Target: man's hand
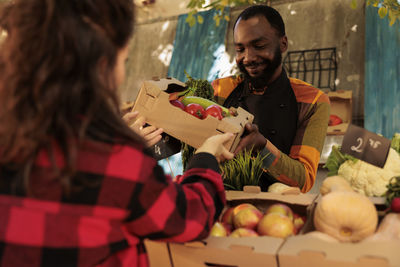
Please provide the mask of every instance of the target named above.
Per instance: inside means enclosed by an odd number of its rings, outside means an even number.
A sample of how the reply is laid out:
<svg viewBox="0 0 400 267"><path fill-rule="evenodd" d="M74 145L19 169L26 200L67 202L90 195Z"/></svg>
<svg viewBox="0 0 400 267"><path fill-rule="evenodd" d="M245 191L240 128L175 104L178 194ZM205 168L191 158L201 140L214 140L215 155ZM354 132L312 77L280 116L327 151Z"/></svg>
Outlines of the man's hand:
<svg viewBox="0 0 400 267"><path fill-rule="evenodd" d="M164 132L162 128L157 128L153 126L146 126L145 128L145 119L143 116L139 116L139 114L136 110L135 112L130 112L126 113L123 117L123 119L129 126L134 131L141 136L142 136L145 141L145 143L146 147L150 147L152 146L161 140L162 136L160 135Z"/></svg>
<svg viewBox="0 0 400 267"><path fill-rule="evenodd" d="M263 149L266 146L267 140L260 132L259 133L258 126L255 124L246 123L245 128L244 137L242 138L234 152L234 154L236 154L245 149L249 151L252 147L254 151L259 151Z"/></svg>

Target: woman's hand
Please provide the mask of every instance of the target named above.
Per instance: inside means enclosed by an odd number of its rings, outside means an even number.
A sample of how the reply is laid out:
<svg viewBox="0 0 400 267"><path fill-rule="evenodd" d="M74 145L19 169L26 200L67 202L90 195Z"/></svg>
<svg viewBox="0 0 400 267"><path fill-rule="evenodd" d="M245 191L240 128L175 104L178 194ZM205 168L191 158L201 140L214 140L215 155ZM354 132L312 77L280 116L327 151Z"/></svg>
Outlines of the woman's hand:
<svg viewBox="0 0 400 267"><path fill-rule="evenodd" d="M197 149L195 153L206 152L211 154L215 156L219 163L220 162L226 160L232 159L234 157L234 153L229 152L229 150L223 145L233 137L233 133L226 133L224 134L219 134L212 136L205 140L205 142Z"/></svg>
<svg viewBox="0 0 400 267"><path fill-rule="evenodd" d="M146 147L150 147L152 146L161 140L162 136L160 135L164 132L162 128L157 128L153 126L146 126L145 128L145 119L143 116L139 116L139 112L135 111L136 112L129 112L127 113L122 117L124 121L128 124L131 129L141 136L142 136L145 141L145 143Z"/></svg>

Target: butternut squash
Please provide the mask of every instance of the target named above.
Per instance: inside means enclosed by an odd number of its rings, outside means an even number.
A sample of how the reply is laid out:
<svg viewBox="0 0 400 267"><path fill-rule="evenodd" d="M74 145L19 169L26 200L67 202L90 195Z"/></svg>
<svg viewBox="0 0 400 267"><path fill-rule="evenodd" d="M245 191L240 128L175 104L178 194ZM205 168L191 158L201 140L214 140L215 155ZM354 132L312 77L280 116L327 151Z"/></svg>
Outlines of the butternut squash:
<svg viewBox="0 0 400 267"><path fill-rule="evenodd" d="M344 191L353 192L353 190L351 187L350 183L344 178L340 176L331 176L326 178L325 178L321 185L320 190L321 195L325 195L331 192L336 191Z"/></svg>
<svg viewBox="0 0 400 267"><path fill-rule="evenodd" d="M317 230L330 235L343 242L358 242L371 235L375 232L378 221L378 213L373 203L365 196L354 192L334 191L323 196L316 206L313 220L316 230Z"/></svg>

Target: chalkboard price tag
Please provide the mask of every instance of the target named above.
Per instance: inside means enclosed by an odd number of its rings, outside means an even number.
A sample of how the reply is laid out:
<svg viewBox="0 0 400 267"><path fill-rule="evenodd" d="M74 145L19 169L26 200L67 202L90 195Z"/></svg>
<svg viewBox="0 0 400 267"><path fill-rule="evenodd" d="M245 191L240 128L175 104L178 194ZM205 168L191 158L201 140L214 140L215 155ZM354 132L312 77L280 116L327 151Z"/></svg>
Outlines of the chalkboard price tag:
<svg viewBox="0 0 400 267"><path fill-rule="evenodd" d="M157 160L161 160L180 152L181 148L181 142L177 139L165 133L162 133L162 138L159 142L152 146L148 148L147 149L150 154Z"/></svg>
<svg viewBox="0 0 400 267"><path fill-rule="evenodd" d="M366 130L363 128L353 125L349 125L343 140L341 148L341 152L348 154L366 162L381 168L383 168L387 158L391 144L391 140Z"/></svg>

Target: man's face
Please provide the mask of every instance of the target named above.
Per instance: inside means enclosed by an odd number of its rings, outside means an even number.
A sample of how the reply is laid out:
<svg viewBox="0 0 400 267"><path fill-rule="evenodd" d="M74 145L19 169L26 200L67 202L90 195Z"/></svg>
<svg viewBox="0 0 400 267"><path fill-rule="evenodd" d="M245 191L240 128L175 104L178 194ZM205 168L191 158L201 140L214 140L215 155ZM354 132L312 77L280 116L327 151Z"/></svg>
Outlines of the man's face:
<svg viewBox="0 0 400 267"><path fill-rule="evenodd" d="M240 70L250 81L255 87L261 87L267 85L276 72L280 69L282 58L281 42L283 38L286 40L286 36L281 38L277 35L276 31L270 24L264 16L257 16L246 20L239 20L236 25L234 32L234 40L236 52L236 61Z"/></svg>

